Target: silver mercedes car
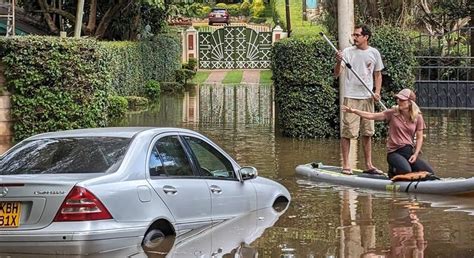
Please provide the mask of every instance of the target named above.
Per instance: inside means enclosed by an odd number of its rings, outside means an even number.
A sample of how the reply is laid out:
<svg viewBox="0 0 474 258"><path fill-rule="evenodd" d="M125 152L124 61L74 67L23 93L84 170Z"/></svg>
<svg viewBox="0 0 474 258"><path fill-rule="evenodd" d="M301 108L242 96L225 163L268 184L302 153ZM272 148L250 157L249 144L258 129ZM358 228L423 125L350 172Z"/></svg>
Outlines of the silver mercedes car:
<svg viewBox="0 0 474 258"><path fill-rule="evenodd" d="M272 207L282 202L289 202L291 197L287 189L277 182L258 176L255 167L241 167L226 153L206 137L194 131L177 128L124 128L102 128L73 130L39 134L18 143L0 157L0 253L88 254L136 245L153 246L168 235L181 236L192 235L216 223L222 222L256 210Z"/></svg>

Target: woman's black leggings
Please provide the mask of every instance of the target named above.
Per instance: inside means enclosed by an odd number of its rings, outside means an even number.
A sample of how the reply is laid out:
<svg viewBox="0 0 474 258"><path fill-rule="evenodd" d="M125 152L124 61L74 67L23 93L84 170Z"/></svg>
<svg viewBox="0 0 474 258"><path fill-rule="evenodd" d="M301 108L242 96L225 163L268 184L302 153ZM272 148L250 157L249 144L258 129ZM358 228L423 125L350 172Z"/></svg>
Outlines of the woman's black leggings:
<svg viewBox="0 0 474 258"><path fill-rule="evenodd" d="M393 152L387 154L387 161L389 165L389 176L391 177L398 174L405 174L409 172L427 171L434 174L434 170L429 164L418 157L414 163L409 163L408 161L414 151L414 147L410 145L405 145L407 146L402 147Z"/></svg>

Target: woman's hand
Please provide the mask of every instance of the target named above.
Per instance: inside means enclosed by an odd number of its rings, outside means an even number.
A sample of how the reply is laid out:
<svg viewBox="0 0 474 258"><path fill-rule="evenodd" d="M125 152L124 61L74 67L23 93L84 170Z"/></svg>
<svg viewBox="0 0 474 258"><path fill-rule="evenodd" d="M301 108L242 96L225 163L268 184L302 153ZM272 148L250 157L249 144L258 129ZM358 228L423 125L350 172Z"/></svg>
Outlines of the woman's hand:
<svg viewBox="0 0 474 258"><path fill-rule="evenodd" d="M415 153L411 155L408 161L410 162L408 163L414 163L417 159L418 154L415 154Z"/></svg>
<svg viewBox="0 0 474 258"><path fill-rule="evenodd" d="M350 113L354 113L355 111L356 110L352 108L344 105L341 106L343 112Z"/></svg>

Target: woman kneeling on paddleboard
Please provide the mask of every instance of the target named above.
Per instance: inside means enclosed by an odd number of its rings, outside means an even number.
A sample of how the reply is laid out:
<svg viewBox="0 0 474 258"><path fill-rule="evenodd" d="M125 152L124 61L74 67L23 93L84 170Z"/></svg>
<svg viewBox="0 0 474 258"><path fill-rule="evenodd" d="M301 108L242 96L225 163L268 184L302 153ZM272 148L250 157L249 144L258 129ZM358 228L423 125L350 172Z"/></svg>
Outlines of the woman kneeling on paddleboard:
<svg viewBox="0 0 474 258"><path fill-rule="evenodd" d="M432 168L429 164L418 157L422 148L423 140L423 131L426 127L420 110L416 102L416 95L411 89L403 89L396 95L397 105L385 111L376 113L366 112L342 105L342 112L353 113L361 117L372 120L386 120L389 126L387 144L387 160L389 164L389 177L391 178L396 175L405 174L412 172L425 171L433 174L434 172Z"/></svg>

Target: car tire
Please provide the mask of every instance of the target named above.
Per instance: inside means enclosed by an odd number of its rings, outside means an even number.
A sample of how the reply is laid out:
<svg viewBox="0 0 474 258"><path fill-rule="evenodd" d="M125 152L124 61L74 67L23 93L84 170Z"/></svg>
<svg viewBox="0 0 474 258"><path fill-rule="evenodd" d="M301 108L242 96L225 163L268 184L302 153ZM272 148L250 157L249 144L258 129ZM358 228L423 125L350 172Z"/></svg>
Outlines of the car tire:
<svg viewBox="0 0 474 258"><path fill-rule="evenodd" d="M171 249L173 246L175 239L175 235L167 236L161 230L157 229L151 229L153 230L148 231L143 239L142 244L144 250L149 250L158 251L161 253L168 253Z"/></svg>

